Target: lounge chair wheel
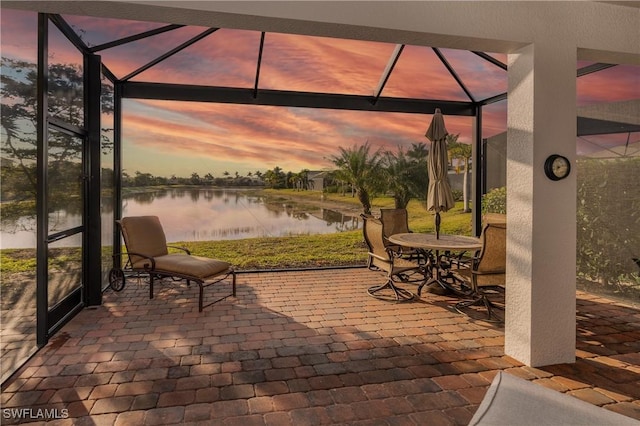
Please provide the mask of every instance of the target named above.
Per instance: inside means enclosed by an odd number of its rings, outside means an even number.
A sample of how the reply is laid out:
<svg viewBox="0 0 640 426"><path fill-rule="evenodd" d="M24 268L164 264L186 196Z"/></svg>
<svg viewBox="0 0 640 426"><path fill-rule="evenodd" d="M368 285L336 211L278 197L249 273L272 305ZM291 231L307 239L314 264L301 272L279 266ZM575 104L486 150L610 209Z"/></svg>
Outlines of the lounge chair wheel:
<svg viewBox="0 0 640 426"><path fill-rule="evenodd" d="M111 288L115 291L120 291L124 288L126 280L125 275L122 269L116 268L112 268L109 273L109 283Z"/></svg>

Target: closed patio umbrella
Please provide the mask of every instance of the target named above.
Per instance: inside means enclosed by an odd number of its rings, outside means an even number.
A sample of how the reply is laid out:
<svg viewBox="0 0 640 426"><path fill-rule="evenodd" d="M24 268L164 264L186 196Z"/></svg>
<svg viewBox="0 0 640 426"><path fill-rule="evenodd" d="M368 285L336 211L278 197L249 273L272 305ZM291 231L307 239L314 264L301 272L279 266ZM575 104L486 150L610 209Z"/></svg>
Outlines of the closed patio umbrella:
<svg viewBox="0 0 640 426"><path fill-rule="evenodd" d="M446 212L455 205L452 192L448 177L448 161L446 139L448 133L446 129L443 116L439 108L436 109L429 127L425 135L431 142L431 148L429 152L427 164L429 178L429 182L427 196L427 209L435 212L435 218L436 238L439 238L440 224L440 211Z"/></svg>

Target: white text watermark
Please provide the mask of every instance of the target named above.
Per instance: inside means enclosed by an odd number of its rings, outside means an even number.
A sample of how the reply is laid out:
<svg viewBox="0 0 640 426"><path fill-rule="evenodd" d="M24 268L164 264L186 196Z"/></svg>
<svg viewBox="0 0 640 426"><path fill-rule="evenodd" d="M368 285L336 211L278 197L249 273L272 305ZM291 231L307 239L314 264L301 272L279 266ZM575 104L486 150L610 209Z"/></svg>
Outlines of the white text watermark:
<svg viewBox="0 0 640 426"><path fill-rule="evenodd" d="M6 408L2 410L2 417L5 419L34 420L44 420L65 419L69 417L68 409L61 409L53 408L55 409L37 408Z"/></svg>

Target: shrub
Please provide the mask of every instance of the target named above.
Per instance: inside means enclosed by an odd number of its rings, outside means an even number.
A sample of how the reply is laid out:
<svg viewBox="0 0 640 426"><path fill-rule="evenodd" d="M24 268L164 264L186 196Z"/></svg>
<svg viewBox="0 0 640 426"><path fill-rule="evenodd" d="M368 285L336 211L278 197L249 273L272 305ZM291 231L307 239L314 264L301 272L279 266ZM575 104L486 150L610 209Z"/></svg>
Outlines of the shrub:
<svg viewBox="0 0 640 426"><path fill-rule="evenodd" d="M501 187L499 188L495 188L491 190L483 196L482 205L482 214L491 213L495 213L506 214L506 187Z"/></svg>
<svg viewBox="0 0 640 426"><path fill-rule="evenodd" d="M579 276L609 286L616 288L625 283L639 290L638 267L632 259L640 257L640 187L636 178L640 169L640 157L613 159L588 159L578 160L576 164L578 177L577 194L577 271Z"/></svg>

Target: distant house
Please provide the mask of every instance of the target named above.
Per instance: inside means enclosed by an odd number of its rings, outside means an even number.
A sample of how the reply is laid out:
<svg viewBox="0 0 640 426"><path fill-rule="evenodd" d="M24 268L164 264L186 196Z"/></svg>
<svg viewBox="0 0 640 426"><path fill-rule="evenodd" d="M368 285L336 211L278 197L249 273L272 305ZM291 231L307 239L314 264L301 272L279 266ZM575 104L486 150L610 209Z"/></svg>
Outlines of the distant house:
<svg viewBox="0 0 640 426"><path fill-rule="evenodd" d="M319 191L323 191L325 187L325 180L328 176L327 177L328 171L308 171L309 188L310 190Z"/></svg>

